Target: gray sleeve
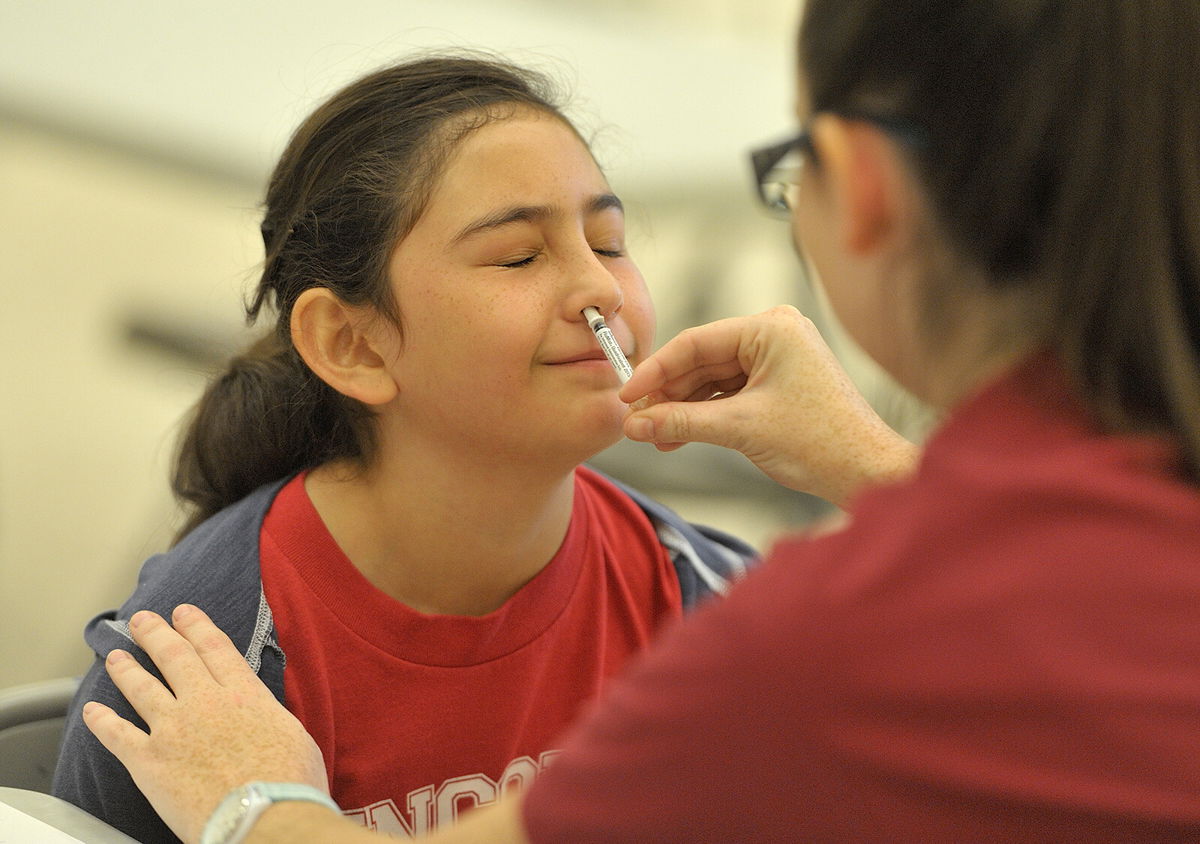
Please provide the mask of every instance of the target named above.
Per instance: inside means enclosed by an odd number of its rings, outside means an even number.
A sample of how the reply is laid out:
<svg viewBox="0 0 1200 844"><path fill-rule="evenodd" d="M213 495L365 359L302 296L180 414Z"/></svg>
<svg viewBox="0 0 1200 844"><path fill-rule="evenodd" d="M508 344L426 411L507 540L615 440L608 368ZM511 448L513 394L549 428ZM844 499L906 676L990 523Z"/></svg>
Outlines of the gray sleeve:
<svg viewBox="0 0 1200 844"><path fill-rule="evenodd" d="M107 676L101 655L118 646L130 651L145 666L157 675L145 654L128 639L124 624L112 620L113 613L106 613L89 624L88 639L97 652L97 658L85 676L71 706L53 782L52 794L78 806L144 844L155 842L175 842L179 840L162 821L135 785L124 767L100 744L83 723L80 710L86 702L94 700L112 707L116 712L144 729L145 725Z"/></svg>
<svg viewBox="0 0 1200 844"><path fill-rule="evenodd" d="M283 702L283 653L275 640L272 615L263 594L257 544L263 517L280 484L261 489L203 524L168 553L151 557L142 567L134 593L118 610L101 613L86 626L84 637L96 657L71 705L52 787L53 794L78 806L141 842L174 842L178 840L162 822L134 784L123 766L94 737L81 720L82 706L90 700L102 702L144 730L145 726L109 678L102 662L113 648L128 650L151 674L163 679L146 654L132 642L127 622L136 611L148 608L167 618L178 603L189 602L201 606L228 635L279 700Z"/></svg>

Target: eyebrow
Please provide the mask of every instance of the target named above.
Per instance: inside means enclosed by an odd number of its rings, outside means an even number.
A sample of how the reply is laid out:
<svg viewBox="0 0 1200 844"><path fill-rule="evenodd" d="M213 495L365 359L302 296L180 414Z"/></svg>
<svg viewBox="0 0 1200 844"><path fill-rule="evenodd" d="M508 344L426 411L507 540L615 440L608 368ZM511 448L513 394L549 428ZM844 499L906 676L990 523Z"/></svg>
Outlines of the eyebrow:
<svg viewBox="0 0 1200 844"><path fill-rule="evenodd" d="M551 206L542 205L538 206L513 206L501 209L469 223L453 237L451 243L457 243L478 233L491 230L517 222L539 222L555 215L556 209ZM610 193L597 195L591 198L585 208L585 213L592 214L614 208L624 214L623 202L615 195Z"/></svg>

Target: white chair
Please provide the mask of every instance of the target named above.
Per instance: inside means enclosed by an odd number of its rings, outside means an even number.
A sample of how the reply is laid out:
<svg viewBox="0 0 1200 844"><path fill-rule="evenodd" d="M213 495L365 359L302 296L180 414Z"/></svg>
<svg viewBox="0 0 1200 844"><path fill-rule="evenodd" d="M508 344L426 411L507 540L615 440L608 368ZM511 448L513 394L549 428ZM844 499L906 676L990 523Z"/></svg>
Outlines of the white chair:
<svg viewBox="0 0 1200 844"><path fill-rule="evenodd" d="M49 794L68 709L80 682L79 678L59 678L0 690L0 786L34 791Z"/></svg>

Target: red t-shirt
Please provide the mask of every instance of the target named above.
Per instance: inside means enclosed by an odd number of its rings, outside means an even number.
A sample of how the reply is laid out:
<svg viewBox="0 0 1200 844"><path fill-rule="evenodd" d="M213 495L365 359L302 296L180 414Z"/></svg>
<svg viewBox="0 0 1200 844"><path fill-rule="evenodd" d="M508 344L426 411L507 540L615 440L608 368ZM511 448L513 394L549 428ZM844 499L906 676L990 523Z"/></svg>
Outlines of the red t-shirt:
<svg viewBox="0 0 1200 844"><path fill-rule="evenodd" d="M848 529L813 541L786 541L724 601L699 611L608 687L603 704L563 740L563 754L526 797L523 819L532 842L760 841L1065 842L1200 840L1200 490L1180 479L1177 456L1168 444L1148 438L1102 436L1089 425L1054 366L1039 358L960 407L931 440L914 480L862 496Z"/></svg>
<svg viewBox="0 0 1200 844"><path fill-rule="evenodd" d="M678 580L650 522L633 501L597 474L582 468L576 472L574 510L564 543L549 564L501 608L483 617L437 616L416 612L372 587L339 549L311 503L300 476L282 488L266 518L260 538L263 579L279 642L286 654L285 702L319 744L330 774L332 795L346 813L370 828L393 834L421 834L452 821L461 810L490 802L511 789L527 786L555 754L555 738L628 657L646 644L660 624L681 614Z"/></svg>

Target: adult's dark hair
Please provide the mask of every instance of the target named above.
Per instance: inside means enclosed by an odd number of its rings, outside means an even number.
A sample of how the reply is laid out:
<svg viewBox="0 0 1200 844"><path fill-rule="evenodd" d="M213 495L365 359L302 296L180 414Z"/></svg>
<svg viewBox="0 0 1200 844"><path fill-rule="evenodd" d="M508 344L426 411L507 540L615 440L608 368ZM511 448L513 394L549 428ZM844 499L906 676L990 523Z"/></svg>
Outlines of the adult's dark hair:
<svg viewBox="0 0 1200 844"><path fill-rule="evenodd" d="M366 407L336 392L313 374L293 347L289 327L292 307L304 289L325 286L348 304L374 306L382 316L401 326L387 280L388 256L418 220L450 151L466 134L523 106L567 120L553 101L550 83L540 75L488 57L455 55L421 58L386 67L352 83L315 110L296 130L269 180L262 228L266 256L258 287L246 310L251 323L266 306L277 314L276 329L234 360L203 394L180 441L171 484L176 495L191 511L180 538L208 517L262 485L335 459L369 460L374 448L373 418Z"/></svg>
<svg viewBox="0 0 1200 844"><path fill-rule="evenodd" d="M937 229L947 235L953 253L981 274L992 289L1028 293L1040 340L1056 350L1098 421L1108 430L1166 432L1181 444L1190 478L1200 483L1200 89L1195 80L1200 63L1200 3L1191 0L921 0L808 0L800 33L800 60L813 111L884 114L921 127L924 142L909 150L932 207ZM934 280L931 297L946 296L956 280Z"/></svg>

